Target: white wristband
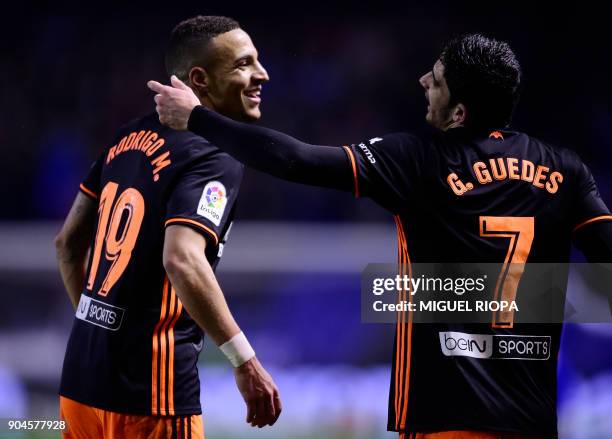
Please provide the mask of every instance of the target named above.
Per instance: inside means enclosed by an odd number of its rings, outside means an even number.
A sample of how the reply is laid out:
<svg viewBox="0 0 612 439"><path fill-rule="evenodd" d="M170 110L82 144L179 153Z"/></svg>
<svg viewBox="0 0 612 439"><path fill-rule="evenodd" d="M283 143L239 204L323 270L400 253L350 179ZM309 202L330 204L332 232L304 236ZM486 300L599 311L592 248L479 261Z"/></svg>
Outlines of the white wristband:
<svg viewBox="0 0 612 439"><path fill-rule="evenodd" d="M245 363L255 356L255 352L251 346L243 332L239 332L228 341L219 346L220 349L229 360L234 367L238 367Z"/></svg>

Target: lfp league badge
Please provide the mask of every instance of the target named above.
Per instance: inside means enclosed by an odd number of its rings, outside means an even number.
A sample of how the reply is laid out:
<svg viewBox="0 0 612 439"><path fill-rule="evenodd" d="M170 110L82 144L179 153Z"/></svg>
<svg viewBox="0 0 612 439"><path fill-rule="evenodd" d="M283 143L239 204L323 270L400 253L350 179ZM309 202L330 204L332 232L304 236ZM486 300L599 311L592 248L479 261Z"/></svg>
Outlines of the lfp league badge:
<svg viewBox="0 0 612 439"><path fill-rule="evenodd" d="M218 181L211 181L205 186L199 202L197 213L213 222L217 226L219 226L227 203L227 193L223 184Z"/></svg>

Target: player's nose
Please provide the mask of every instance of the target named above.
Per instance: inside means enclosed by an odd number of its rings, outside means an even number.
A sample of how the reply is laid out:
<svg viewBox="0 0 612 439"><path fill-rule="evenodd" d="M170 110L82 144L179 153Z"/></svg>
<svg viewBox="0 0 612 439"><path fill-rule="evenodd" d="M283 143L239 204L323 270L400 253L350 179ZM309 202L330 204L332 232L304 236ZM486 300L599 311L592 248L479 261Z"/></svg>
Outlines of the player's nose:
<svg viewBox="0 0 612 439"><path fill-rule="evenodd" d="M257 82L261 83L266 82L270 80L270 78L266 70L263 66L262 64L257 61L256 64L256 69L254 75L253 75Z"/></svg>
<svg viewBox="0 0 612 439"><path fill-rule="evenodd" d="M429 72L425 74L419 79L419 82L423 88L428 89L429 87L429 79L431 75L431 72Z"/></svg>

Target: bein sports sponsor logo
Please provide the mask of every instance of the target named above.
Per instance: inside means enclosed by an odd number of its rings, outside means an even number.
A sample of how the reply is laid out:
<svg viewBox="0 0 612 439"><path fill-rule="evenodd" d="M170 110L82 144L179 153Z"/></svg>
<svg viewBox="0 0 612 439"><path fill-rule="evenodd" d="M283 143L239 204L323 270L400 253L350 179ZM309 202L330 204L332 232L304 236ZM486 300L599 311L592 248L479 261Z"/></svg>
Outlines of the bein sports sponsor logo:
<svg viewBox="0 0 612 439"><path fill-rule="evenodd" d="M78 319L109 330L115 331L120 328L125 310L121 308L96 300L82 294L75 315L77 319Z"/></svg>
<svg viewBox="0 0 612 439"><path fill-rule="evenodd" d="M475 358L486 359L544 360L550 359L551 343L551 336L517 335L499 335L471 334L456 332L440 332L439 334L441 349L445 356L463 356Z"/></svg>
<svg viewBox="0 0 612 439"><path fill-rule="evenodd" d="M491 335L468 334L457 332L439 332L441 348L445 356L466 356L476 358L491 358L492 354L492 349L493 343Z"/></svg>

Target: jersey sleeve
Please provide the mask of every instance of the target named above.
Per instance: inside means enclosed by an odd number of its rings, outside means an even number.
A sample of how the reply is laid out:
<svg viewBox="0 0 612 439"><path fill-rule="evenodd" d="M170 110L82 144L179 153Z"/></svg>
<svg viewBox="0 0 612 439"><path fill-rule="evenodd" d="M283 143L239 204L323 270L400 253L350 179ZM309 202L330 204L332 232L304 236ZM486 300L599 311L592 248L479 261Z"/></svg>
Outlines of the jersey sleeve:
<svg viewBox="0 0 612 439"><path fill-rule="evenodd" d="M590 170L580 159L577 155L574 155L575 179L576 184L574 201L572 206L570 218L571 226L575 232L595 222L612 220L612 216L607 206L601 197L594 179Z"/></svg>
<svg viewBox="0 0 612 439"><path fill-rule="evenodd" d="M354 183L354 192L356 197L364 196L370 198L393 213L397 213L408 206L418 193L423 171L424 151L421 140L415 136L404 133L396 133L370 139L359 143L344 147L345 151L349 157L349 161L353 171Z"/></svg>
<svg viewBox="0 0 612 439"><path fill-rule="evenodd" d="M168 198L166 209L165 226L178 224L190 227L202 234L214 247L218 246L226 223L237 197L242 177L242 165L226 154L221 152L210 157L200 160L180 176Z"/></svg>
<svg viewBox="0 0 612 439"><path fill-rule="evenodd" d="M82 181L79 186L80 191L89 197L94 199L98 199L100 194L101 177L102 169L103 164L106 150L92 163L89 171L86 176Z"/></svg>

